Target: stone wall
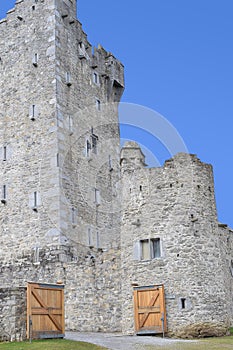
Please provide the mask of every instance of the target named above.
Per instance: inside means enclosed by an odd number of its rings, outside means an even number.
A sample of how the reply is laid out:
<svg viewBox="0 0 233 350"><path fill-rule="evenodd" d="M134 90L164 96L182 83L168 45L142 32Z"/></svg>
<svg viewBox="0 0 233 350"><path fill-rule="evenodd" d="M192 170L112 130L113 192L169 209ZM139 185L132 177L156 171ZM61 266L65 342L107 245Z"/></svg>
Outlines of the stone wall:
<svg viewBox="0 0 233 350"><path fill-rule="evenodd" d="M0 341L20 341L26 338L26 288L22 287L16 287L14 288L0 288L0 302L1 300L0 307Z"/></svg>
<svg viewBox="0 0 233 350"><path fill-rule="evenodd" d="M226 258L226 252L219 234L215 203L212 167L201 162L193 155L179 154L165 163L163 167L150 169L144 167L144 159L139 149L135 143L129 143L122 149L123 213L123 223L121 235L122 267L123 327L123 332L134 333L134 323L132 299L133 283L143 287L156 284L165 284L168 332L180 336L218 335L225 334L232 321L232 315L228 307L232 300L225 282L225 265L222 261L222 257ZM142 258L142 240L160 239L160 245L161 253L159 257L149 258ZM185 308L181 304L181 298L185 300Z"/></svg>
<svg viewBox="0 0 233 350"><path fill-rule="evenodd" d="M110 249L104 252L93 248L86 251L82 252L79 246L55 246L40 251L36 263L34 260L34 251L9 264L0 263L2 291L0 296L2 312L2 321L5 325L12 323L10 330L17 329L11 335L19 339L20 327L24 330L26 326L26 308L25 292L28 281L39 283L48 283L55 284L59 281L63 281L65 288L65 312L66 330L91 331L100 331L104 332L117 331L121 331L121 303L120 294L121 283L119 271L120 269L120 254L119 250ZM25 316L20 321L20 326L17 318L20 314ZM19 284L25 286L22 288L18 288ZM3 328L4 332L8 326Z"/></svg>
<svg viewBox="0 0 233 350"><path fill-rule="evenodd" d="M80 22L76 20L76 1L64 0L29 1L17 0L14 7L0 23L0 90L0 163L0 262L2 339L21 339L25 332L25 315L21 308L25 309L24 292L28 281L50 283L62 280L65 285L66 315L66 330L93 331L122 331L127 334L134 332L132 293L132 284L144 285L164 284L166 293L167 316L169 333L182 336L224 334L232 321L232 248L232 230L218 224L215 202L212 166L203 163L194 155L180 154L169 160L160 168L146 169L144 155L136 143L129 143L122 150L120 167L120 149L118 115L118 104L124 89L124 67L113 55L100 46L93 48L89 42ZM160 256L151 260L141 259L141 248L142 240L160 240ZM181 298L186 299L186 308L181 308ZM23 317L18 319L19 311Z"/></svg>

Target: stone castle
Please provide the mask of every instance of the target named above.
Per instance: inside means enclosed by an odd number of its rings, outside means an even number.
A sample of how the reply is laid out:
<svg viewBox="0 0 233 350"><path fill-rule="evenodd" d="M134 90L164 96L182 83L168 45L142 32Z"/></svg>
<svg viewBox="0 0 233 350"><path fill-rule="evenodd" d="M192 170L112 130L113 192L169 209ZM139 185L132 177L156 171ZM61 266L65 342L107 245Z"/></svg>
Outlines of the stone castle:
<svg viewBox="0 0 233 350"><path fill-rule="evenodd" d="M143 152L135 142L127 142L121 151L118 118L118 107L124 88L124 67L114 56L102 47L93 48L90 44L80 22L76 19L76 0L17 0L14 7L0 23L0 81L1 85L0 170L1 201L0 206L0 315L0 339L21 339L25 337L26 322L25 289L28 281L51 283L62 281L65 286L66 330L135 333L135 323L133 291L156 285L164 287L166 309L167 335L186 336L225 335L233 322L233 231L226 225L218 223L215 200L212 166L203 163L194 155L182 153L165 162L164 167L146 168Z"/></svg>

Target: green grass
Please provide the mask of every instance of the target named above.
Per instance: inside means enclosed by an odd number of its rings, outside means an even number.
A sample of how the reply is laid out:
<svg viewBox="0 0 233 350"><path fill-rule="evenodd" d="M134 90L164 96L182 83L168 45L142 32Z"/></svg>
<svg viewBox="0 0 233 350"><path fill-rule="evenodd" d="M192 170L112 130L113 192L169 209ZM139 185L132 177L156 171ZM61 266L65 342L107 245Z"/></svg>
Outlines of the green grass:
<svg viewBox="0 0 233 350"><path fill-rule="evenodd" d="M66 340L59 339L61 340L50 340L32 341L31 345L29 341L25 342L1 343L0 344L0 350L22 350L26 349L31 350L104 350L105 348L93 345L93 344L86 343Z"/></svg>
<svg viewBox="0 0 233 350"><path fill-rule="evenodd" d="M229 337L217 338L211 338L199 340L197 340L193 342L188 343L188 342L183 343L179 342L164 346L145 346L145 350L160 350L164 349L169 350L232 350L233 348L233 336L227 336Z"/></svg>

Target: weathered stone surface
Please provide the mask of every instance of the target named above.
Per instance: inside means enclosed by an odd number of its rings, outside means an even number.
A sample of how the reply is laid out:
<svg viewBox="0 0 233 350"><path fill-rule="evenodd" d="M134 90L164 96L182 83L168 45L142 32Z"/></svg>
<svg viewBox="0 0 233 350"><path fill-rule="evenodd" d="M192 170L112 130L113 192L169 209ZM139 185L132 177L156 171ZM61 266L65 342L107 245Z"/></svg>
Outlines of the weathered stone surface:
<svg viewBox="0 0 233 350"><path fill-rule="evenodd" d="M228 335L228 329L226 326L218 324L212 323L198 323L196 324L192 324L181 329L176 331L175 336L180 338L184 338L188 339L193 338L217 337ZM172 332L170 335L173 336Z"/></svg>
<svg viewBox="0 0 233 350"><path fill-rule="evenodd" d="M212 168L193 155L180 154L169 160L160 168L146 169L143 153L135 142L128 143L120 153L118 114L117 107L124 89L124 68L116 58L102 47L92 48L76 16L76 1L66 0L16 1L15 6L0 23L0 187L6 186L4 197L0 197L0 315L1 339L22 339L25 335L25 289L28 281L54 283L61 281L65 283L66 328L71 330L134 333L133 299L133 283L143 286L159 283L165 285L168 328L170 334L204 336L211 333L220 335L233 321L232 285L233 265L233 233L226 225L218 225L215 201ZM161 257L145 261L135 256L135 244L143 240L161 238ZM185 298L186 306L182 310L180 298ZM20 313L23 319L17 318Z"/></svg>

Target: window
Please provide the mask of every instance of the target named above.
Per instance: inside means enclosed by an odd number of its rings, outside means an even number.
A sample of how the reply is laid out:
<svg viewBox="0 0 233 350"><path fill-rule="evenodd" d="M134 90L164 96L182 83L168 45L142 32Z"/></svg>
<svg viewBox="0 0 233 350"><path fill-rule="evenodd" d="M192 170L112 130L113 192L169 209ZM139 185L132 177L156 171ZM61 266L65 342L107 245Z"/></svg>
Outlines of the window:
<svg viewBox="0 0 233 350"><path fill-rule="evenodd" d="M1 202L4 204L6 204L7 194L6 189L6 185L3 185L2 187L2 191Z"/></svg>
<svg viewBox="0 0 233 350"><path fill-rule="evenodd" d="M93 72L93 82L97 85L99 85L100 82L98 73L97 72Z"/></svg>
<svg viewBox="0 0 233 350"><path fill-rule="evenodd" d="M230 265L230 270L233 277L233 260L231 260Z"/></svg>
<svg viewBox="0 0 233 350"><path fill-rule="evenodd" d="M113 168L111 155L109 155L109 170L110 172L113 171Z"/></svg>
<svg viewBox="0 0 233 350"><path fill-rule="evenodd" d="M35 53L33 56L32 62L35 67L39 66L38 65L38 53Z"/></svg>
<svg viewBox="0 0 233 350"><path fill-rule="evenodd" d="M162 257L161 256L161 242L160 238L156 238L154 239L147 239L136 242L134 249L135 260L150 260L158 258Z"/></svg>
<svg viewBox="0 0 233 350"><path fill-rule="evenodd" d="M61 166L60 165L60 156L58 152L56 158L57 167Z"/></svg>
<svg viewBox="0 0 233 350"><path fill-rule="evenodd" d="M92 152L95 154L97 154L97 146L98 136L97 136L93 134L91 136L92 146L91 144L92 150Z"/></svg>
<svg viewBox="0 0 233 350"><path fill-rule="evenodd" d="M67 86L71 86L72 85L71 80L71 76L70 72L66 72L66 84Z"/></svg>
<svg viewBox="0 0 233 350"><path fill-rule="evenodd" d="M90 154L91 148L91 144L89 140L86 140L86 156L88 157Z"/></svg>
<svg viewBox="0 0 233 350"><path fill-rule="evenodd" d="M96 108L99 112L101 109L101 103L99 99L96 99Z"/></svg>
<svg viewBox="0 0 233 350"><path fill-rule="evenodd" d="M36 191L32 192L29 196L29 205L32 209L33 210L36 212L37 212L38 208L41 204L41 202L40 193Z"/></svg>
<svg viewBox="0 0 233 350"><path fill-rule="evenodd" d="M94 247L92 234L92 230L89 226L87 233L88 245L91 249L92 248Z"/></svg>
<svg viewBox="0 0 233 350"><path fill-rule="evenodd" d="M35 247L34 250L34 262L35 264L39 264L40 260L39 254L40 252L40 248L39 247Z"/></svg>
<svg viewBox="0 0 233 350"><path fill-rule="evenodd" d="M34 104L30 106L29 111L29 116L32 121L33 121L37 118L39 113L38 112L38 106Z"/></svg>
<svg viewBox="0 0 233 350"><path fill-rule="evenodd" d="M96 246L98 250L100 247L100 235L98 231L96 233Z"/></svg>
<svg viewBox="0 0 233 350"><path fill-rule="evenodd" d="M181 305L181 309L185 309L186 307L186 298L181 298L180 301Z"/></svg>
<svg viewBox="0 0 233 350"><path fill-rule="evenodd" d="M34 192L34 208L37 208L38 202L38 197L37 192Z"/></svg>
<svg viewBox="0 0 233 350"><path fill-rule="evenodd" d="M94 201L96 205L100 205L100 191L99 190L95 188L94 191Z"/></svg>
<svg viewBox="0 0 233 350"><path fill-rule="evenodd" d="M5 145L3 148L3 161L6 161L7 159L7 148Z"/></svg>
<svg viewBox="0 0 233 350"><path fill-rule="evenodd" d="M71 222L73 226L77 225L77 209L73 207L71 209Z"/></svg>
<svg viewBox="0 0 233 350"><path fill-rule="evenodd" d="M68 122L69 124L69 134L72 135L73 133L73 118L70 114L69 116Z"/></svg>

